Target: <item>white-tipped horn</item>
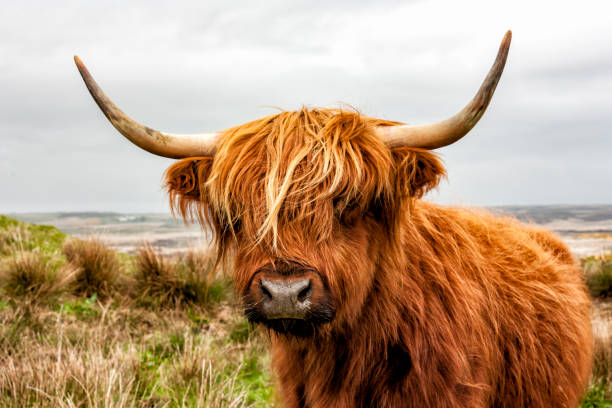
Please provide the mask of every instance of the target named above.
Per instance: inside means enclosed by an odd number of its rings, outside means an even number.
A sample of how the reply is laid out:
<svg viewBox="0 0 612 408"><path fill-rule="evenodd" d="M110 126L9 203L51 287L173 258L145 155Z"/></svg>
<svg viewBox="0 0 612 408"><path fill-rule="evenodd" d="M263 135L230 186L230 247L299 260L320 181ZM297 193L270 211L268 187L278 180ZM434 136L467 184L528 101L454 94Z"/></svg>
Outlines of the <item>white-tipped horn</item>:
<svg viewBox="0 0 612 408"><path fill-rule="evenodd" d="M435 149L452 144L464 136L473 128L483 115L493 95L504 68L508 53L512 35L511 31L507 31L500 46L497 58L474 98L460 112L445 120L437 123L422 125L412 125L380 126L375 129L378 135L390 148L403 146L410 147L417 147L427 149Z"/></svg>
<svg viewBox="0 0 612 408"><path fill-rule="evenodd" d="M216 150L216 146L220 133L183 134L183 135L167 133L155 130L141 124L131 118L123 112L108 98L95 81L83 63L78 57L74 56L75 63L91 95L106 117L117 130L135 145L156 155L171 158L181 158L201 156L213 156Z"/></svg>

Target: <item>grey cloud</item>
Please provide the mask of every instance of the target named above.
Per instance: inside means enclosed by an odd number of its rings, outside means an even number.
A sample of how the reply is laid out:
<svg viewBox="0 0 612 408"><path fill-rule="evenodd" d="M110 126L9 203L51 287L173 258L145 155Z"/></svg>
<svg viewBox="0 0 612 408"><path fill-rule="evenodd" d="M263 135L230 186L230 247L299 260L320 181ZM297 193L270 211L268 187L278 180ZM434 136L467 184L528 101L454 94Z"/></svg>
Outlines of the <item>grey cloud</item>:
<svg viewBox="0 0 612 408"><path fill-rule="evenodd" d="M456 7L451 1L421 2L288 2L277 0L263 3L187 2L178 7L166 2L78 2L7 4L0 18L0 128L3 141L0 150L0 212L66 209L147 211L167 209L160 176L172 160L152 157L130 145L108 124L87 93L72 63L72 55L78 52L112 100L136 119L161 130L188 132L221 129L271 113L270 105L292 110L304 104L332 106L340 102L350 103L366 114L413 123L436 121L459 110L473 95L490 66L505 28L517 26L509 62L491 107L480 124L462 142L440 151L448 167L449 180L432 199L473 204L569 203L596 203L612 201L612 189L603 188L612 176L610 125L612 102L612 60L604 39L612 34L612 30L603 20L609 7L604 2L590 20L575 18L572 8L556 5L557 20L541 23L546 8L534 8L521 0L507 10L508 19L498 14L474 16L473 8L488 14L487 3L468 1L462 16L440 14L428 25L437 8ZM551 33L571 21L573 32L557 42Z"/></svg>

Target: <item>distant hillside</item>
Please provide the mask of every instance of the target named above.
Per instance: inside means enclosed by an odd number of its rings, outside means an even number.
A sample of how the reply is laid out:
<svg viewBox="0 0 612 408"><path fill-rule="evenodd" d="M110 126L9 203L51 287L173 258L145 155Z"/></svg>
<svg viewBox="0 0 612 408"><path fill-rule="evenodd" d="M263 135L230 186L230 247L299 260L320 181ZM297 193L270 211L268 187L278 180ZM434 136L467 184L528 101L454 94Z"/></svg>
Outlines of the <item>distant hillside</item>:
<svg viewBox="0 0 612 408"><path fill-rule="evenodd" d="M541 206L505 206L491 207L491 211L500 211L509 213L523 221L531 221L540 224L544 224L559 220L577 220L585 222L612 221L612 205L543 205Z"/></svg>
<svg viewBox="0 0 612 408"><path fill-rule="evenodd" d="M104 212L55 212L51 213L30 213L8 214L20 220L33 223L42 223L54 225L68 233L82 233L94 228L118 224L133 224L144 223L170 229L184 228L183 220L177 220L167 213L126 213ZM501 213L513 216L524 222L531 222L543 225L561 221L590 224L598 223L612 230L612 204L605 205L549 205L527 206L500 206L488 207L489 210L495 213ZM551 228L556 229L553 225Z"/></svg>
<svg viewBox="0 0 612 408"><path fill-rule="evenodd" d="M167 213L125 213L103 212L56 212L54 213L24 213L11 215L16 219L32 223L53 225L65 233L79 237L85 237L93 234L104 240L109 246L122 252L133 252L144 240L164 252L181 252L195 246L209 246L211 242L210 231L202 230L199 225L186 226L182 220L173 218ZM612 246L612 205L547 205L543 206L501 206L488 208L491 212L515 217L522 221L534 223L555 231L566 241L576 255L585 256L607 252Z"/></svg>

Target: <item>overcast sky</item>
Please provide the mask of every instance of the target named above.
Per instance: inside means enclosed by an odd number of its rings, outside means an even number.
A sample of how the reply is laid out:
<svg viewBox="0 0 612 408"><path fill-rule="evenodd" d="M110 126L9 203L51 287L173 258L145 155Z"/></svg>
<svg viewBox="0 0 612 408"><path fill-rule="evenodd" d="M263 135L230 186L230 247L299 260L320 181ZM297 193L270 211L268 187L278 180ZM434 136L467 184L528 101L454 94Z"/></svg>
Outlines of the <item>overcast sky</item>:
<svg viewBox="0 0 612 408"><path fill-rule="evenodd" d="M219 130L272 113L272 106L293 110L303 105L333 107L346 102L368 115L417 124L443 119L463 107L475 93L493 61L505 30L513 29L513 40L506 68L489 109L475 129L457 144L440 150L450 175L430 199L444 203L467 205L612 203L612 8L609 1L367 1L216 1L160 2L148 0L140 2L3 1L0 16L0 212L53 211L167 211L167 198L161 187L161 176L172 160L156 157L130 144L112 128L89 96L71 58L78 53L107 94L131 117L156 129L180 133Z"/></svg>

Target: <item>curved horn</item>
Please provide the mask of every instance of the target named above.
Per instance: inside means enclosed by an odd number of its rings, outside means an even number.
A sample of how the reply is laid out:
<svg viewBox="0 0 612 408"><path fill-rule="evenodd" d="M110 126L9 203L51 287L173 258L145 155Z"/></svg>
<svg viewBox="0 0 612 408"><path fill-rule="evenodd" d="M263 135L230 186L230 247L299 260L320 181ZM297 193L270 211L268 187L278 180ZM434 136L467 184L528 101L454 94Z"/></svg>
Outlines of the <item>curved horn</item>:
<svg viewBox="0 0 612 408"><path fill-rule="evenodd" d="M428 149L434 149L450 145L464 136L473 128L483 115L492 97L502 73L508 53L512 34L510 30L506 33L500 46L498 54L493 65L474 98L460 112L445 120L437 123L422 125L377 126L376 131L377 135L390 147L416 147Z"/></svg>
<svg viewBox="0 0 612 408"><path fill-rule="evenodd" d="M102 91L78 56L74 56L75 63L90 93L97 104L107 118L116 129L130 141L141 148L157 155L170 158L180 158L200 156L213 156L216 150L216 143L220 133L185 134L181 135L167 133L155 130L141 124L132 119L118 108Z"/></svg>

